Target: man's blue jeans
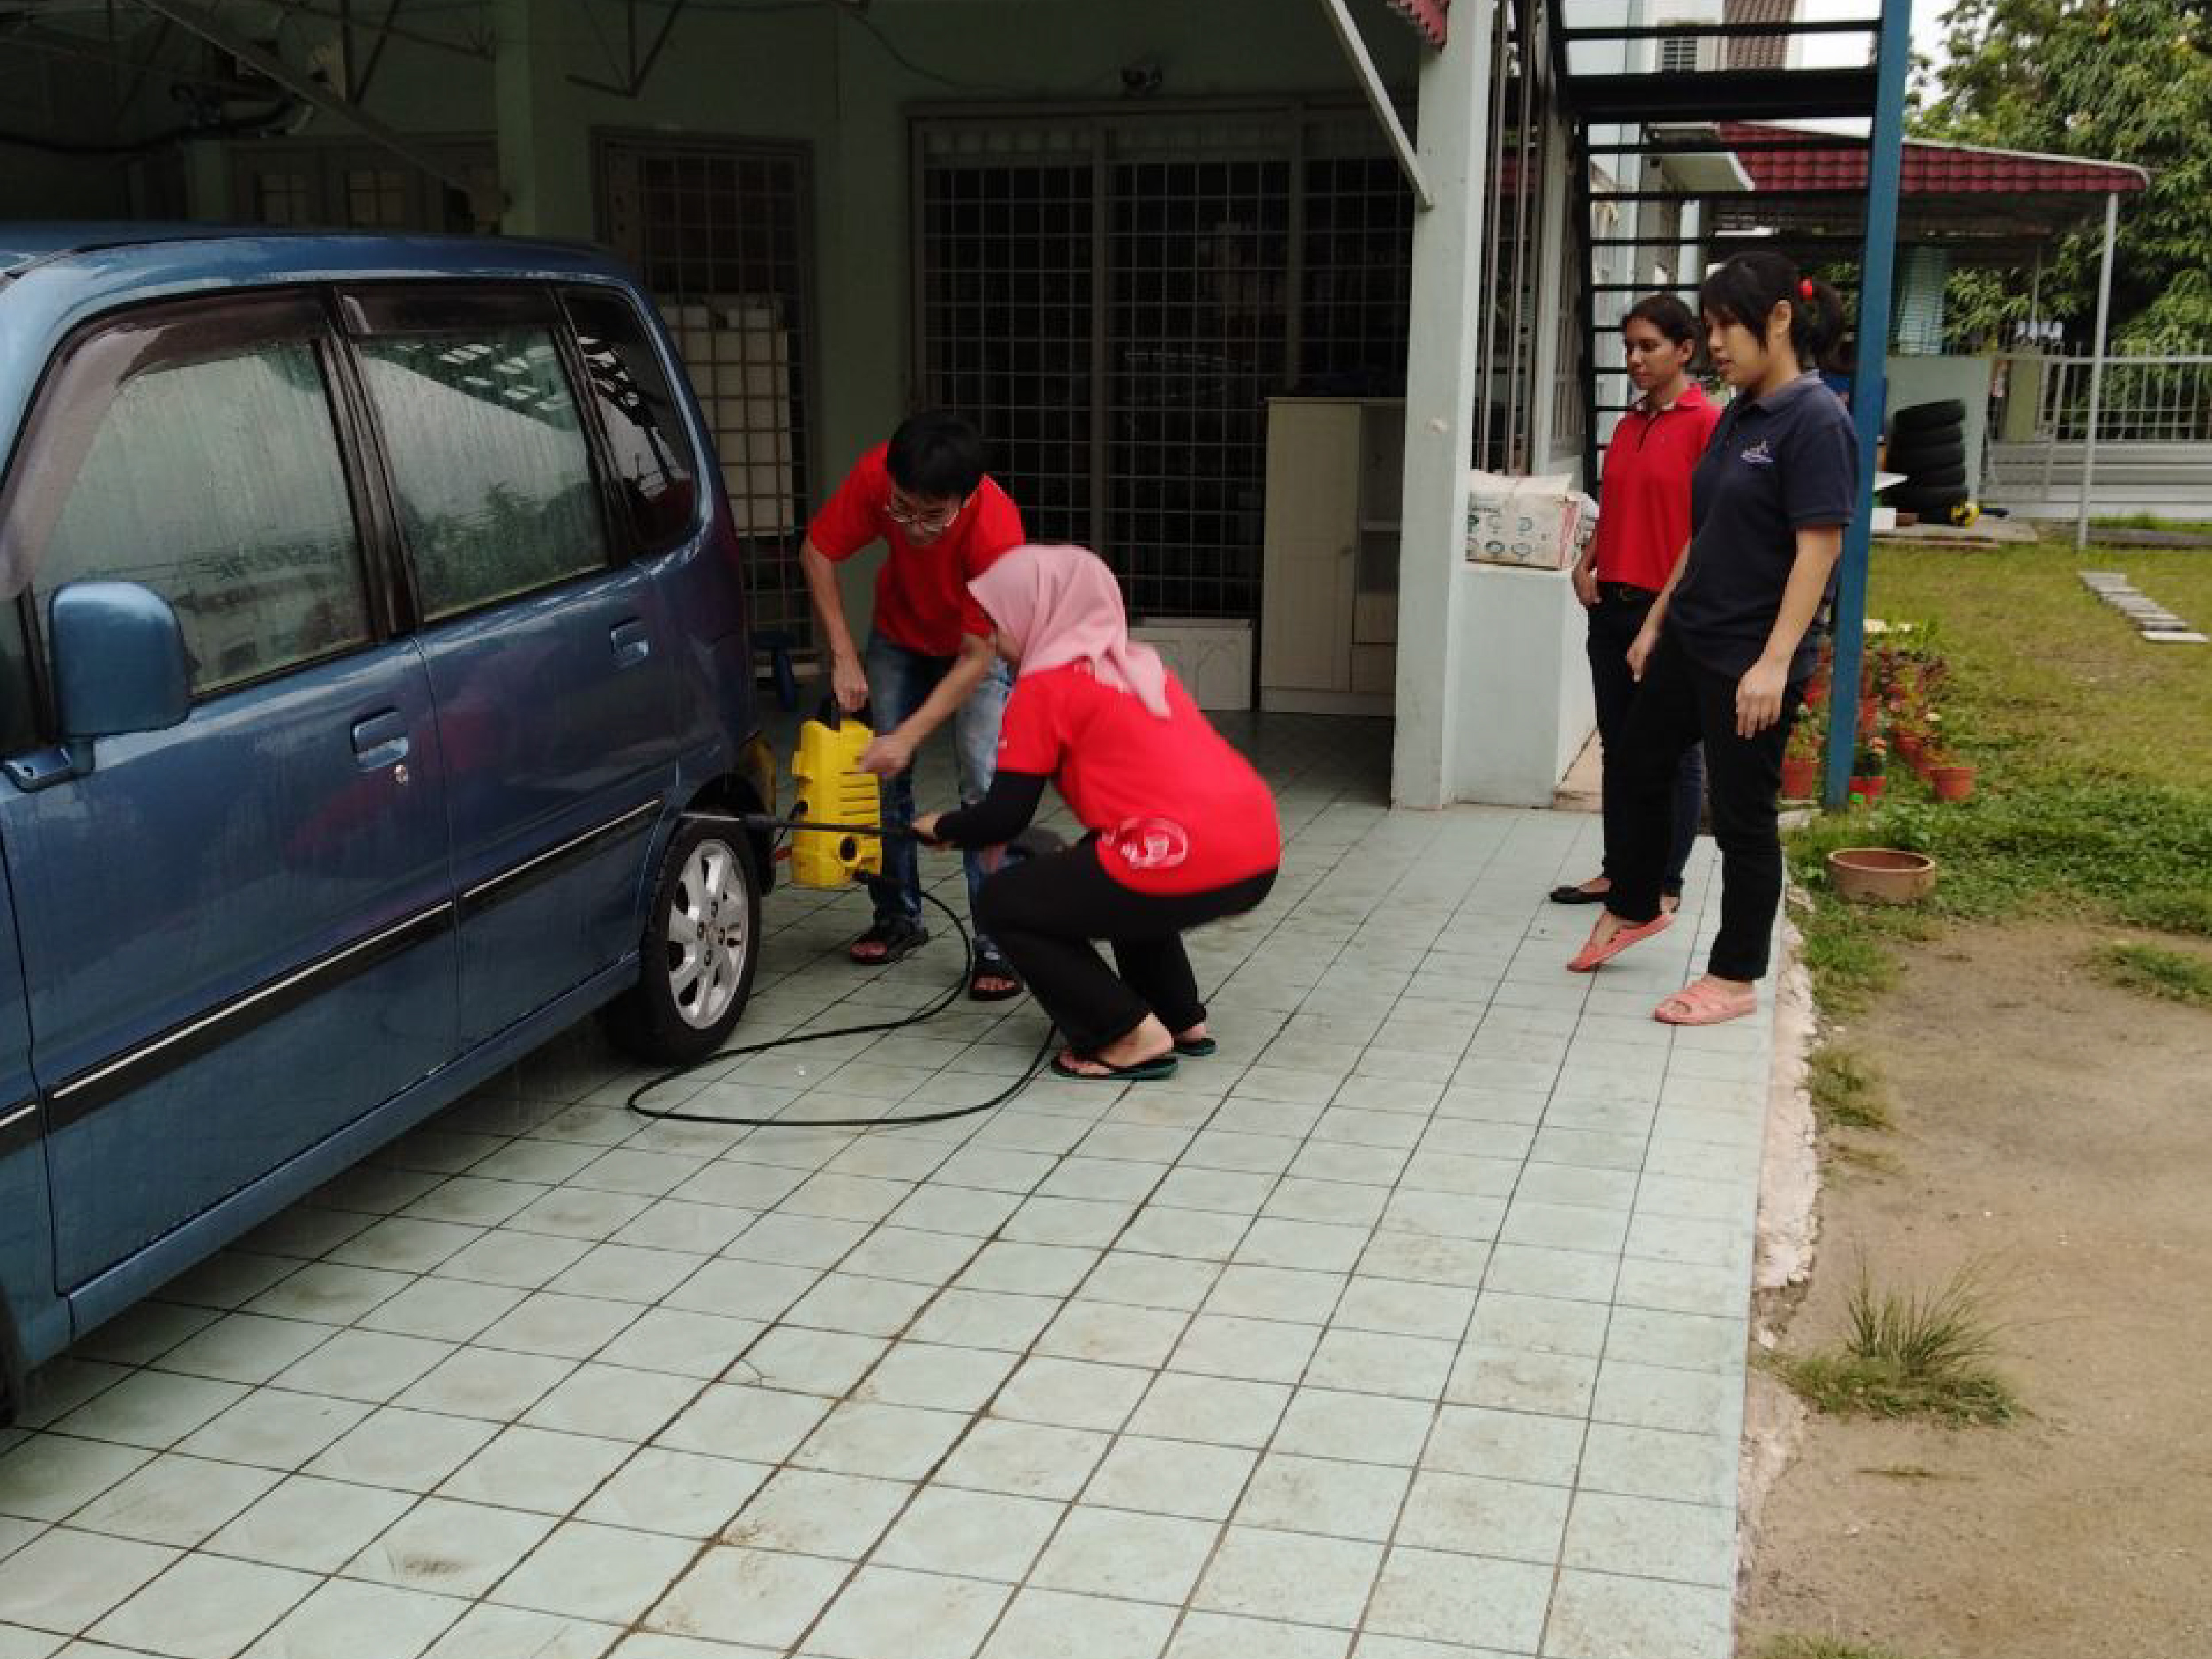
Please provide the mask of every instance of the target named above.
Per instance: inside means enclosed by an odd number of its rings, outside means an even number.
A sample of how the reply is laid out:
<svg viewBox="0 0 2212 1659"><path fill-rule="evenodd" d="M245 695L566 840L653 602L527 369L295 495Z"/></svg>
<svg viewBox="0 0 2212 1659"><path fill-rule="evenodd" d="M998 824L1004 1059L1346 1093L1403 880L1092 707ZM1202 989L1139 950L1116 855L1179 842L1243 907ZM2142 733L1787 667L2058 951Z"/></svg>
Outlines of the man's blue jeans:
<svg viewBox="0 0 2212 1659"><path fill-rule="evenodd" d="M872 633L864 658L875 731L891 731L917 711L957 659L918 653ZM961 805L974 805L986 795L994 775L1001 720L1012 687L1011 675L1003 661L995 665L952 720ZM885 842L883 875L868 882L878 923L922 921L919 848L913 840L900 838ZM886 829L907 827L916 816L912 767L882 783L882 817ZM971 919L977 893L989 871L976 851L963 854ZM978 932L975 942L979 951L988 943Z"/></svg>

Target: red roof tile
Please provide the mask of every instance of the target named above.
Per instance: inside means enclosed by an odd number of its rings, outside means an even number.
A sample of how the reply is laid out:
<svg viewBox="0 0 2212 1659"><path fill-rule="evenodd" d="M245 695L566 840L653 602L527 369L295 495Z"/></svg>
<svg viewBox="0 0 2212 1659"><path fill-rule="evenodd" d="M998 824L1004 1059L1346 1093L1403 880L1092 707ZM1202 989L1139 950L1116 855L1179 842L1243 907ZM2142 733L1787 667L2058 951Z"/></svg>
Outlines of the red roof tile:
<svg viewBox="0 0 2212 1659"><path fill-rule="evenodd" d="M1733 38L1727 43L1727 63L1730 69L1774 69L1786 67L1789 41L1785 36L1778 34ZM1723 15L1727 23L1786 23L1795 21L1796 0L1726 0Z"/></svg>
<svg viewBox="0 0 2212 1659"><path fill-rule="evenodd" d="M2099 194L2141 191L2148 181L2139 169L2123 164L1909 141L1904 145L1902 193L1910 196ZM1723 140L1735 146L1787 143L1784 149L1738 149L1738 158L1759 191L1863 191L1868 179L1867 152L1860 144L1788 127L1748 123L1722 123Z"/></svg>

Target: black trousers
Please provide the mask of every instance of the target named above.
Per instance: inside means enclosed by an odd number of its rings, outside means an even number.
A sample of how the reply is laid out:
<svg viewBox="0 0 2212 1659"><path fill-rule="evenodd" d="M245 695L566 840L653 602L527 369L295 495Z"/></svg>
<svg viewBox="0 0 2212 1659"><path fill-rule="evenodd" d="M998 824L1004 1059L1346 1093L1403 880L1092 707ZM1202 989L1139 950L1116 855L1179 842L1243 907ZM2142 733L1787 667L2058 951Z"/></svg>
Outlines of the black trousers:
<svg viewBox="0 0 2212 1659"><path fill-rule="evenodd" d="M1626 664L1626 653L1642 628L1655 596L1634 597L1620 593L1613 584L1601 586L1600 602L1588 611L1587 647L1592 676L1597 726L1605 767L1610 769L1625 751L1628 716L1638 685ZM1701 749L1694 745L1682 755L1674 779L1671 842L1662 878L1662 891L1672 896L1682 892L1685 869L1696 836L1704 801L1705 775Z"/></svg>
<svg viewBox="0 0 2212 1659"><path fill-rule="evenodd" d="M1717 672L1695 662L1671 634L1663 634L1631 705L1618 764L1607 763L1605 773L1606 862L1612 885L1607 908L1633 923L1657 915L1672 832L1672 796L1679 760L1692 745L1703 741L1716 837L1722 854L1722 922L1707 963L1711 975L1747 981L1763 977L1769 965L1770 937L1784 883L1777 811L1781 763L1791 720L1802 695L1802 681L1786 688L1779 720L1753 738L1740 738L1735 730L1736 676Z"/></svg>
<svg viewBox="0 0 2212 1659"><path fill-rule="evenodd" d="M1077 1054L1089 1055L1133 1030L1151 1012L1171 1032L1182 1032L1206 1018L1180 935L1187 929L1252 909L1264 899L1276 878L1273 871L1228 886L1190 895L1160 896L1139 893L1115 881L1101 865L1092 838L1061 852L1007 864L984 882L973 910L976 926L1003 950ZM1119 973L1109 969L1091 943L1102 938L1111 945Z"/></svg>

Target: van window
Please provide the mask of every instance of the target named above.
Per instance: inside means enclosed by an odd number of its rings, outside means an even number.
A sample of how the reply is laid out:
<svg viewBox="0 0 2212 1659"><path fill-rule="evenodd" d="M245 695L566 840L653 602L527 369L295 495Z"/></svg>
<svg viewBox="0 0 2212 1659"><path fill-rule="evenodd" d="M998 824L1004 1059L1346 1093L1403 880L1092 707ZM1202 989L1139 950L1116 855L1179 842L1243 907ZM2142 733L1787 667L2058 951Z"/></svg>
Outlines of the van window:
<svg viewBox="0 0 2212 1659"><path fill-rule="evenodd" d="M695 454L657 352L635 308L619 295L578 289L563 295L584 361L614 477L639 552L661 551L685 538L696 522L698 501Z"/></svg>
<svg viewBox="0 0 2212 1659"><path fill-rule="evenodd" d="M37 704L21 601L0 601L0 754L14 756L36 746L38 737Z"/></svg>
<svg viewBox="0 0 2212 1659"><path fill-rule="evenodd" d="M421 608L426 620L448 617L564 580L606 563L599 501L583 429L552 333L544 327L502 325L427 335L382 334L357 343L389 459L405 544L413 562Z"/></svg>
<svg viewBox="0 0 2212 1659"><path fill-rule="evenodd" d="M35 568L38 590L49 595L74 580L118 580L143 583L168 600L181 623L195 693L206 694L357 646L370 638L369 612L356 529L321 366L312 342L294 340L266 343L225 356L161 364L124 382L106 410Z"/></svg>

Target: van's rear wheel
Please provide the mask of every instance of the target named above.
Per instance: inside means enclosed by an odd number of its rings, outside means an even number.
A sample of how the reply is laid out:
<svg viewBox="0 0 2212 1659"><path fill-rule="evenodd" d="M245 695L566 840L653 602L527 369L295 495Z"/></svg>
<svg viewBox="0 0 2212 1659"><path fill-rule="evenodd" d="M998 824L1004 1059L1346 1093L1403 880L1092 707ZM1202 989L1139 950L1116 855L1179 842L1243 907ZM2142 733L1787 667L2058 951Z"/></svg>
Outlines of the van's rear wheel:
<svg viewBox="0 0 2212 1659"><path fill-rule="evenodd" d="M681 1065L703 1059L721 1047L744 1010L758 963L762 891L756 855L749 838L733 826L688 821L680 825L665 856L642 944L638 982L607 1010L607 1029L621 1045L654 1064Z"/></svg>

